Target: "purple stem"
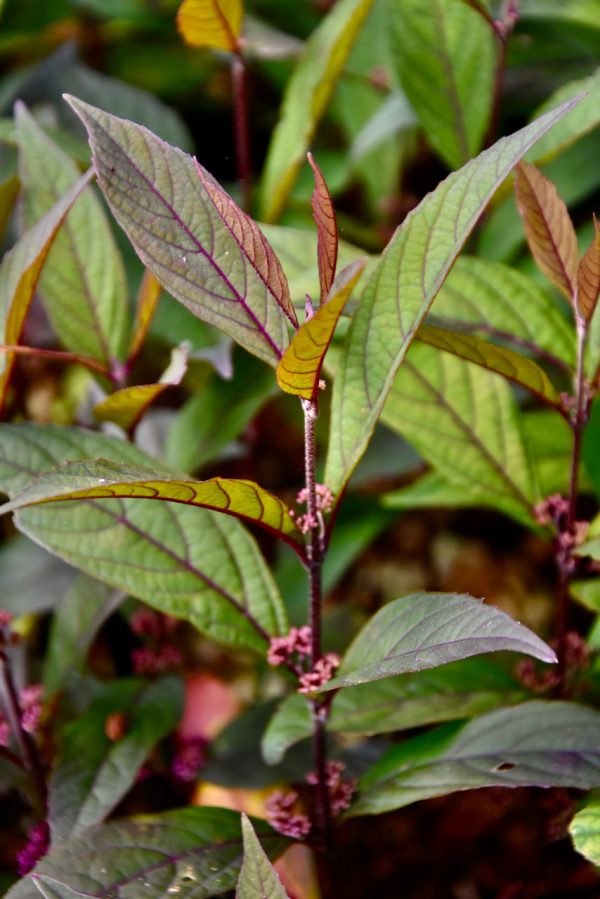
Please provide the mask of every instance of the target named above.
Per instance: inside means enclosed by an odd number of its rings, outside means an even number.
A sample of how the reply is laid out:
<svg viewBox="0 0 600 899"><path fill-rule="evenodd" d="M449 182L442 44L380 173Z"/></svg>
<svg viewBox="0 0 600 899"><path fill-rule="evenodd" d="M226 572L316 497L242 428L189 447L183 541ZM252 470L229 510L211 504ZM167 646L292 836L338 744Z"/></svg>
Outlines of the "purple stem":
<svg viewBox="0 0 600 899"><path fill-rule="evenodd" d="M238 179L242 192L242 206L245 212L250 212L252 199L251 170L248 118L247 71L245 61L240 52L232 57L231 68L234 124L237 172Z"/></svg>

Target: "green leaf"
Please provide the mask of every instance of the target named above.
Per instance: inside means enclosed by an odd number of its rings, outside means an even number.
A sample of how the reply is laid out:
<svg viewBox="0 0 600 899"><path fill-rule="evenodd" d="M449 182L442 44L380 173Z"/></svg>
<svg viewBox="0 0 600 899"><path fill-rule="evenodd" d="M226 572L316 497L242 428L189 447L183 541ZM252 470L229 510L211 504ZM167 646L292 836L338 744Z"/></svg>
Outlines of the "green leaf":
<svg viewBox="0 0 600 899"><path fill-rule="evenodd" d="M396 34L396 55L398 72L403 89L419 118L432 145L451 168L458 168L479 152L482 146L492 110L497 47L492 30L479 14L459 0L435 0L425 5L420 0L403 0L395 6L393 23Z"/></svg>
<svg viewBox="0 0 600 899"><path fill-rule="evenodd" d="M89 649L96 634L106 619L115 611L125 598L125 594L84 575L80 575L56 610L52 620L44 666L43 680L45 688L50 694L63 689L74 674L82 672Z"/></svg>
<svg viewBox="0 0 600 899"><path fill-rule="evenodd" d="M501 610L465 595L437 593L416 593L387 603L365 625L344 655L337 675L325 684L322 691L375 681L400 673L419 671L480 654L502 650L525 653L546 662L557 662L554 652L530 630L512 619Z"/></svg>
<svg viewBox="0 0 600 899"><path fill-rule="evenodd" d="M378 147L389 138L415 127L418 123L417 117L408 100L402 91L396 90L388 95L388 96L363 127L354 139L350 150L351 158L355 164L374 148Z"/></svg>
<svg viewBox="0 0 600 899"><path fill-rule="evenodd" d="M509 386L502 377L447 353L440 353L432 347L417 343L410 350L391 389L382 417L384 423L402 435L445 479L469 493L476 504L486 497L486 504L498 508L524 522L532 524L532 507L538 498L535 476L523 437L518 407Z"/></svg>
<svg viewBox="0 0 600 899"><path fill-rule="evenodd" d="M215 478L205 481L188 481L162 478L154 467L124 464L99 459L68 463L42 474L9 503L0 507L0 515L39 504L88 499L101 500L107 498L133 498L178 503L222 512L257 524L289 543L297 549L304 546L304 539L284 503L276 497L253 482L239 479Z"/></svg>
<svg viewBox="0 0 600 899"><path fill-rule="evenodd" d="M560 406L560 396L543 369L530 359L504 347L500 347L476 336L452 331L427 325L422 325L417 335L417 340L476 364L490 371L495 372L527 389L551 406Z"/></svg>
<svg viewBox="0 0 600 899"><path fill-rule="evenodd" d="M382 495L382 503L387 508L400 510L422 508L458 508L465 507L486 506L488 501L486 492L482 489L478 492L474 489L465 490L464 485L452 482L446 479L443 474L437 471L429 471L407 486Z"/></svg>
<svg viewBox="0 0 600 899"><path fill-rule="evenodd" d="M307 42L285 91L281 114L271 141L260 187L259 217L267 222L276 221L294 184L318 124L325 111L337 80L372 4L373 0L339 0L313 33Z"/></svg>
<svg viewBox="0 0 600 899"><path fill-rule="evenodd" d="M569 103L509 137L504 138L442 182L405 220L392 239L367 284L345 342L341 366L334 387L332 405L332 430L325 480L335 493L339 493L364 451L407 350L418 327L442 285L463 244L469 235L491 195L513 167L536 140L570 109Z"/></svg>
<svg viewBox="0 0 600 899"><path fill-rule="evenodd" d="M23 536L18 535L13 539L5 542L0 548L0 579L2 583L2 608L16 617L23 615L48 611L59 603L73 584L77 572Z"/></svg>
<svg viewBox="0 0 600 899"><path fill-rule="evenodd" d="M193 158L165 143L142 127L99 110L72 97L66 98L87 127L100 185L117 220L128 236L143 262L170 293L197 315L233 338L248 350L275 366L288 342L287 323L297 324L285 276L278 260L256 224L247 216Z"/></svg>
<svg viewBox="0 0 600 899"><path fill-rule="evenodd" d="M471 658L447 664L440 668L393 677L367 684L344 688L334 696L327 727L330 732L357 735L369 735L393 732L440 722L476 716L498 707L522 702L526 697L522 687L500 662L490 656L483 658ZM266 763L279 764L288 749L296 743L311 736L313 729L311 709L305 696L295 694L286 698L279 706L265 730L262 741L262 750Z"/></svg>
<svg viewBox="0 0 600 899"><path fill-rule="evenodd" d="M196 899L207 899L235 888L242 862L243 848L239 814L223 808L195 808L191 807L156 815L146 815L92 828L80 837L71 839L53 848L38 864L30 876L42 894L49 888L52 896L86 897L90 899L124 899L141 893L148 899L162 899L176 890ZM252 821L262 845L270 857L276 857L287 846L287 841L273 831L262 821ZM18 886L5 899L23 895Z"/></svg>
<svg viewBox="0 0 600 899"><path fill-rule="evenodd" d="M570 594L578 601L587 608L596 613L600 612L600 579L596 577L591 579L571 581L569 588Z"/></svg>
<svg viewBox="0 0 600 899"><path fill-rule="evenodd" d="M596 866L600 866L600 799L594 797L587 800L572 820L569 826L569 832L572 838L576 850Z"/></svg>
<svg viewBox="0 0 600 899"><path fill-rule="evenodd" d="M154 317L157 307L161 292L161 286L150 270L146 269L141 281L137 298L135 319L132 330L130 347L127 356L129 368L140 353Z"/></svg>
<svg viewBox="0 0 600 899"><path fill-rule="evenodd" d="M531 279L516 269L495 261L462 255L457 261L437 296L431 322L435 323L439 317L444 325L459 330L458 323L468 326L481 336L488 336L533 353L542 350L544 356L575 367L575 336L573 327L547 292Z"/></svg>
<svg viewBox="0 0 600 899"><path fill-rule="evenodd" d="M244 849L244 857L236 892L236 899L288 899L288 896L275 870L271 864L258 839L250 821L246 815L242 813L242 829Z"/></svg>
<svg viewBox="0 0 600 899"><path fill-rule="evenodd" d="M49 253L40 282L40 291L55 331L67 349L98 359L109 371L114 360L124 360L129 333L127 288L123 263L104 211L91 186L84 193L67 217ZM27 224L31 225L47 212L79 178L79 168L39 127L24 105L19 103L16 108L16 116L21 178L25 191L25 216Z"/></svg>
<svg viewBox="0 0 600 899"><path fill-rule="evenodd" d="M405 806L421 799L484 786L558 786L589 789L600 785L600 712L572 703L533 701L512 708L493 711L462 726L448 725L392 748L363 777L360 796L351 811L351 815L376 814Z"/></svg>
<svg viewBox="0 0 600 899"><path fill-rule="evenodd" d="M16 515L17 527L38 543L91 576L142 599L155 608L188 621L217 641L264 651L268 635L287 631L286 615L272 579L254 542L239 522L228 516L174 503L153 503L124 500L114 500L71 502L34 507ZM156 473L159 466L130 444L87 431L53 426L3 426L0 430L0 488L11 496L23 490L33 477L65 461L101 457L129 465L152 465Z"/></svg>
<svg viewBox="0 0 600 899"><path fill-rule="evenodd" d="M338 321L366 264L366 260L362 259L352 263L340 272L332 286L329 294L321 305L310 318L305 321L294 335L290 344L283 355L277 367L277 383L282 390L308 400L314 400L318 397L321 369Z"/></svg>
<svg viewBox="0 0 600 899"><path fill-rule="evenodd" d="M78 180L41 220L23 234L15 246L4 256L0 269L0 343L7 345L18 344L29 307L32 299L45 261L53 241L69 210L92 177L91 169ZM0 353L0 410L4 402L7 386L14 361L14 353Z"/></svg>
<svg viewBox="0 0 600 899"><path fill-rule="evenodd" d="M123 680L107 685L88 711L63 729L57 762L49 784L49 820L53 844L59 844L69 837L78 836L88 828L103 821L134 784L141 766L154 746L177 726L183 710L184 694L182 681L175 677L169 677L154 681ZM123 715L124 734L116 740L106 734L107 719L114 714Z"/></svg>

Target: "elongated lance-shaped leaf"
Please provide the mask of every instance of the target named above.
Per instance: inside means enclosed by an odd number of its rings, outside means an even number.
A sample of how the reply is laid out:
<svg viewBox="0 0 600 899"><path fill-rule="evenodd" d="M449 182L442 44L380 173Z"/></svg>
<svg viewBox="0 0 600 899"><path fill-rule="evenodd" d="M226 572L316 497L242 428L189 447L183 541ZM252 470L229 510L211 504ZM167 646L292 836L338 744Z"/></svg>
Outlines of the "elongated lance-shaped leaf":
<svg viewBox="0 0 600 899"><path fill-rule="evenodd" d="M94 175L90 169L86 174L81 177L37 224L23 234L15 246L4 256L0 269L0 327L1 343L10 345L18 343L29 307L32 299L45 261L53 241L69 210ZM0 411L4 405L9 377L14 363L14 353L0 353Z"/></svg>
<svg viewBox="0 0 600 899"><path fill-rule="evenodd" d="M260 219L272 223L278 219L296 179L307 150L358 34L374 0L339 0L309 38L286 88L280 117L271 141L260 187Z"/></svg>
<svg viewBox="0 0 600 899"><path fill-rule="evenodd" d="M242 829L244 849L244 857L236 892L236 899L288 899L288 896L275 870L271 864L247 816L242 814Z"/></svg>
<svg viewBox="0 0 600 899"><path fill-rule="evenodd" d="M35 867L27 880L34 882L42 896L96 899L124 899L142 895L148 899L160 899L177 893L198 899L206 899L235 889L243 858L243 845L239 813L223 808L190 807L160 814L140 816L90 828L82 835L57 844ZM253 819L253 825L267 855L275 859L290 843L262 821ZM23 888L18 883L5 898L24 897Z"/></svg>
<svg viewBox="0 0 600 899"><path fill-rule="evenodd" d="M129 330L127 287L123 262L105 213L94 187L89 187L69 213L52 246L40 280L40 293L55 331L66 349L89 356L101 362L110 371L114 360L124 360ZM31 225L47 212L78 179L80 171L74 161L44 133L24 106L19 103L16 108L16 121L19 144L20 175L24 187L26 224Z"/></svg>
<svg viewBox="0 0 600 899"><path fill-rule="evenodd" d="M520 786L565 787L588 789L600 786L600 713L590 708L567 702L532 701L509 709L497 710L481 716L463 726L447 725L389 750L362 779L360 796L349 814L377 814L405 806L422 799L485 786L516 787Z"/></svg>
<svg viewBox="0 0 600 899"><path fill-rule="evenodd" d="M396 56L398 72L403 89L419 118L432 145L451 168L458 168L479 152L485 136L492 107L495 68L498 45L488 24L461 0L432 0L428 4L418 0L403 0L393 6L392 22L396 31Z"/></svg>
<svg viewBox="0 0 600 899"><path fill-rule="evenodd" d="M467 360L491 371L499 373L508 379L526 388L548 404L556 407L560 407L560 396L543 369L532 360L505 347L500 347L476 336L427 325L422 325L418 332L417 340Z"/></svg>
<svg viewBox="0 0 600 899"><path fill-rule="evenodd" d="M334 492L339 493L364 451L384 405L386 397L417 329L436 296L457 256L491 195L526 151L574 105L571 101L516 133L499 141L445 180L409 215L396 232L368 281L360 304L345 341L340 369L335 380L332 403L331 432L325 480Z"/></svg>
<svg viewBox="0 0 600 899"><path fill-rule="evenodd" d="M577 272L577 309L587 323L589 323L594 313L600 294L600 225L594 215L594 236L582 259Z"/></svg>
<svg viewBox="0 0 600 899"><path fill-rule="evenodd" d="M100 185L117 220L127 234L140 258L169 292L198 316L223 331L251 352L275 366L288 343L287 320L291 317L285 278L272 250L254 222L239 209L192 157L165 143L144 128L113 116L69 96L68 101L87 127Z"/></svg>
<svg viewBox="0 0 600 899"><path fill-rule="evenodd" d="M600 800L596 795L584 802L583 808L574 816L569 826L569 832L572 838L575 849L595 865L600 867Z"/></svg>
<svg viewBox="0 0 600 899"><path fill-rule="evenodd" d="M326 353L332 339L339 318L367 262L363 259L350 264L337 277L326 300L295 334L277 368L277 384L286 392L294 394L306 399L314 399L318 395L321 370Z"/></svg>
<svg viewBox="0 0 600 899"><path fill-rule="evenodd" d="M149 269L145 269L137 298L135 318L133 325L130 346L127 357L127 361L130 368L139 354L143 345L155 313L161 293L161 285Z"/></svg>
<svg viewBox="0 0 600 899"><path fill-rule="evenodd" d="M117 424L127 432L132 433L147 410L166 389L180 383L187 369L188 355L186 349L178 347L171 352L171 362L157 383L151 384L130 386L116 391L94 406L93 412L98 421L111 421Z"/></svg>
<svg viewBox="0 0 600 899"><path fill-rule="evenodd" d="M20 191L20 181L17 175L13 175L0 183L0 239L3 240L15 205Z"/></svg>
<svg viewBox="0 0 600 899"><path fill-rule="evenodd" d="M184 693L182 681L175 677L167 677L154 681L124 679L106 686L88 710L62 731L57 761L49 785L49 820L53 842L60 842L71 836L76 836L104 819L134 784L141 766L154 746L176 728L183 711ZM106 733L107 720L111 714L121 714L124 720L124 733L116 740Z"/></svg>
<svg viewBox="0 0 600 899"><path fill-rule="evenodd" d="M442 353L418 341L411 347L391 389L382 416L383 423L402 435L444 478L463 489L477 505L485 496L487 505L498 508L530 526L533 522L532 508L540 498L536 476L522 430L522 418L512 391L503 377L448 353Z"/></svg>
<svg viewBox="0 0 600 899"><path fill-rule="evenodd" d="M325 302L334 281L337 263L338 247L338 229L334 206L323 174L310 152L306 156L314 174L315 185L311 200L314 218L317 228L317 252L320 287L320 295L321 303Z"/></svg>
<svg viewBox="0 0 600 899"><path fill-rule="evenodd" d="M211 47L215 49L233 52L238 51L238 41L241 30L243 14L242 0L184 0L178 11L176 20L178 30L187 44L197 47Z"/></svg>
<svg viewBox="0 0 600 899"><path fill-rule="evenodd" d="M554 185L534 166L524 161L517 167L515 178L515 188L518 209L523 220L527 239L531 252L539 268L558 289L572 302L577 282L577 272L579 261L579 253L575 231L568 212Z"/></svg>
<svg viewBox="0 0 600 899"><path fill-rule="evenodd" d="M288 627L284 608L268 569L252 538L234 517L176 503L136 501L127 498L65 502L22 509L15 517L16 526L43 547L88 574L137 597L165 613L185 619L216 641L264 652L271 634L285 633ZM154 477L160 477L160 466L130 443L80 429L30 425L4 426L0 430L0 489L11 497L21 492L36 476L64 462L103 457L130 466L153 466ZM173 475L165 468L164 480Z"/></svg>
<svg viewBox="0 0 600 899"><path fill-rule="evenodd" d="M418 671L488 652L507 650L524 653L550 663L556 662L555 653L535 634L500 610L468 596L453 594L417 593L390 602L377 612L359 633L343 657L337 676L325 684L322 691L379 680L400 673Z"/></svg>
<svg viewBox="0 0 600 899"><path fill-rule="evenodd" d="M35 505L85 499L135 498L177 503L219 511L257 524L289 543L299 551L305 542L285 504L275 496L251 481L216 477L206 481L190 481L161 478L156 470L145 466L127 465L101 459L71 462L42 474L10 502L0 507L0 515Z"/></svg>

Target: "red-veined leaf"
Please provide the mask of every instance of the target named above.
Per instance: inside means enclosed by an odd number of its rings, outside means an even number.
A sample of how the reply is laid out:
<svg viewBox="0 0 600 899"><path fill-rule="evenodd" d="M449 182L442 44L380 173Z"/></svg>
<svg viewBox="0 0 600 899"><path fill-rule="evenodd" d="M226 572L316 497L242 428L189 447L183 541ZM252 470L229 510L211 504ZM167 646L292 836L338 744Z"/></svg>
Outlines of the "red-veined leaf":
<svg viewBox="0 0 600 899"><path fill-rule="evenodd" d="M314 160L312 154L308 152L307 157L314 174L315 185L312 197L313 216L317 227L317 234L318 238L317 247L318 267L321 292L321 302L323 303L329 293L335 277L338 251L338 230L334 207L328 188L321 170Z"/></svg>
<svg viewBox="0 0 600 899"><path fill-rule="evenodd" d="M243 14L243 8L241 0L184 0L178 11L176 21L179 32L187 44L196 47L211 47L218 50L237 52L239 46L238 41L241 29Z"/></svg>
<svg viewBox="0 0 600 899"><path fill-rule="evenodd" d="M577 297L577 306L579 312L587 323L591 321L600 293L600 225L594 215L594 236L582 259L577 272L577 282L578 286Z"/></svg>

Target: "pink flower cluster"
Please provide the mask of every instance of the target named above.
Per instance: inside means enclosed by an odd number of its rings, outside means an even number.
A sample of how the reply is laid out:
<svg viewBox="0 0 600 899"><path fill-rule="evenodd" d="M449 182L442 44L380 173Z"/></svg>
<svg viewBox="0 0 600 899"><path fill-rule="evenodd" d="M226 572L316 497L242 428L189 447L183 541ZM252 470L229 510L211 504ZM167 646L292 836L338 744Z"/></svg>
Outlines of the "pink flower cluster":
<svg viewBox="0 0 600 899"><path fill-rule="evenodd" d="M330 488L323 484L316 484L315 488L316 508L316 515L307 513L297 516L293 510L289 513L292 518L294 518L299 529L303 533L307 533L311 530L322 525L322 515L330 512L333 508L335 497ZM309 492L307 488L303 488L297 493L296 502L299 505L304 505L308 503L309 496Z"/></svg>
<svg viewBox="0 0 600 899"><path fill-rule="evenodd" d="M299 628L292 627L286 636L271 638L267 659L269 663L274 666L278 666L287 663L295 654L301 659L306 658L310 653L312 632L310 627L304 626Z"/></svg>
<svg viewBox="0 0 600 899"><path fill-rule="evenodd" d="M335 653L329 653L317 660L312 670L301 675L299 679L300 686L298 692L306 694L310 693L318 689L328 682L333 677L334 671L340 666L340 657Z"/></svg>
<svg viewBox="0 0 600 899"><path fill-rule="evenodd" d="M184 782L191 782L195 780L197 775L198 769L206 762L206 757L207 741L201 737L179 737L177 748L172 760L171 769L174 776L177 780Z"/></svg>
<svg viewBox="0 0 600 899"><path fill-rule="evenodd" d="M144 608L140 608L131 616L130 625L134 634L147 641L147 645L133 649L131 653L132 664L136 675L152 675L161 673L180 666L183 660L181 652L171 641L178 622L175 618Z"/></svg>
<svg viewBox="0 0 600 899"><path fill-rule="evenodd" d="M283 835L296 839L301 839L307 836L311 828L310 822L307 816L293 812L293 808L297 801L299 795L294 791L275 791L266 802L267 818L272 827Z"/></svg>
<svg viewBox="0 0 600 899"><path fill-rule="evenodd" d="M174 645L168 644L163 647L156 649L149 647L144 647L136 648L131 651L131 657L134 670L137 675L152 675L171 670L181 665L183 659L180 651Z"/></svg>
<svg viewBox="0 0 600 899"><path fill-rule="evenodd" d="M557 525L562 517L568 513L568 501L559 494L554 494L549 496L536 505L534 509L535 517L539 524L544 525L552 523Z"/></svg>
<svg viewBox="0 0 600 899"><path fill-rule="evenodd" d="M19 702L21 713L21 726L23 730L30 734L34 734L39 728L42 712L42 701L43 687L39 684L35 684L27 687L20 691L19 696Z"/></svg>
<svg viewBox="0 0 600 899"><path fill-rule="evenodd" d="M43 857L47 852L49 847L49 827L45 821L32 828L29 834L29 838L25 847L17 853L18 874L23 877L31 871L35 866L39 859Z"/></svg>
<svg viewBox="0 0 600 899"><path fill-rule="evenodd" d="M332 814L336 817L342 811L349 807L357 786L357 781L353 779L348 779L344 780L342 775L346 768L346 765L339 761L331 760L327 762L327 780L326 780ZM318 781L316 772L311 772L306 778L307 782L312 785L316 785Z"/></svg>

